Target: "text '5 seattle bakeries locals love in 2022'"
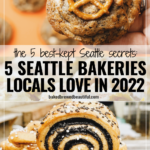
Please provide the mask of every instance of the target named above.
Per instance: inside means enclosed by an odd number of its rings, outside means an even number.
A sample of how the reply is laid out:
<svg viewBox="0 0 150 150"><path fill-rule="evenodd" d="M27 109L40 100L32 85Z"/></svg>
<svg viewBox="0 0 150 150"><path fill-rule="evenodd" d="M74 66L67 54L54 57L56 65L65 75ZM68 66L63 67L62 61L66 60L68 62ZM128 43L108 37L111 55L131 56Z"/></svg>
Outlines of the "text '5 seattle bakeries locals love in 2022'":
<svg viewBox="0 0 150 150"><path fill-rule="evenodd" d="M150 0L0 0L0 150L150 150Z"/></svg>

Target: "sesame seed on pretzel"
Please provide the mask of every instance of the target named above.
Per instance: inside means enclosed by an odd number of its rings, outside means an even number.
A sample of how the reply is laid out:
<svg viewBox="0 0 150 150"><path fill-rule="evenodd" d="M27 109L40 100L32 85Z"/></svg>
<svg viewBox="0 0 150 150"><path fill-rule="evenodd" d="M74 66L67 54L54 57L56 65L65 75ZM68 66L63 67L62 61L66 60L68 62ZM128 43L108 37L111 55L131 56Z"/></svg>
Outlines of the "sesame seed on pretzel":
<svg viewBox="0 0 150 150"><path fill-rule="evenodd" d="M100 2L97 0L82 0L75 2L73 1L75 0L68 0L69 6L70 6L69 9L70 12L74 12L78 17L83 19L84 20L91 20L100 18L103 14L109 14L109 11L108 11L113 2L113 0L107 0L105 4L104 5ZM99 8L100 9L97 13L93 14L86 14L80 11L78 8L88 3L89 3L89 2L93 4Z"/></svg>

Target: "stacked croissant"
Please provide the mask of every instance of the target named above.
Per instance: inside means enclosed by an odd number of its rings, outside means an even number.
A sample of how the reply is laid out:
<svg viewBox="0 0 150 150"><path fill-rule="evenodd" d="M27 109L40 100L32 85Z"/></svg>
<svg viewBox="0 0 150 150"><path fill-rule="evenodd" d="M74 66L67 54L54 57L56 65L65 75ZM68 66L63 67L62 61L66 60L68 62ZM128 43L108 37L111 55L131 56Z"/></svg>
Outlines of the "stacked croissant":
<svg viewBox="0 0 150 150"><path fill-rule="evenodd" d="M27 126L23 131L12 131L7 141L6 141L1 144L2 150L127 150L126 146L120 139L120 132L117 121L115 117L111 111L104 105L98 102L81 102L69 101L64 103L63 103L53 107L51 111L45 117L42 122L36 121L30 122Z"/></svg>

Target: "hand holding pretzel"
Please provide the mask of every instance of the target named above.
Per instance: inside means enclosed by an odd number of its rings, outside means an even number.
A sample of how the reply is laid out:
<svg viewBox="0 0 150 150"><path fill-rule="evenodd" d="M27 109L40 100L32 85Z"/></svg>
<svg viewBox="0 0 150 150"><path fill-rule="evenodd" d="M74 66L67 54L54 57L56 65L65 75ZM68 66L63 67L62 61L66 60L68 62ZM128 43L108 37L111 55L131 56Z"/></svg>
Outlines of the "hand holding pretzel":
<svg viewBox="0 0 150 150"><path fill-rule="evenodd" d="M146 2L146 7L147 9L140 15L139 16L135 21L134 23L131 27L128 33L129 34L127 34L120 39L116 41L115 40L112 44L111 42L110 45L150 45L150 0L145 0ZM150 53L150 51L147 52Z"/></svg>

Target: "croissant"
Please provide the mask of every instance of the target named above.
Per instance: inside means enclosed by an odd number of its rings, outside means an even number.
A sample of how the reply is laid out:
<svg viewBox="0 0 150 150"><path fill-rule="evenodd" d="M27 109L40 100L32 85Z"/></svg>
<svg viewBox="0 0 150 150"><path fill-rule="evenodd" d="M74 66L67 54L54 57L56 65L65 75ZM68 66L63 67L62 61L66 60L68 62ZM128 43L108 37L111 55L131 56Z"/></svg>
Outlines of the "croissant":
<svg viewBox="0 0 150 150"><path fill-rule="evenodd" d="M38 146L37 148L36 139L36 133L41 124L40 125L40 121L31 121L27 126L25 129L17 129L11 132L10 135L7 140L1 143L0 146L2 149L3 150L39 150Z"/></svg>
<svg viewBox="0 0 150 150"><path fill-rule="evenodd" d="M54 107L47 115L42 122L37 134L37 144L40 150L125 150L127 149L125 144L120 141L120 132L117 121L115 117L111 111L107 107L102 104L98 102L75 102L69 101Z"/></svg>

